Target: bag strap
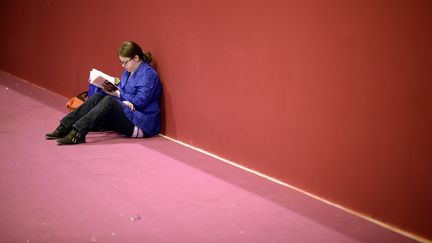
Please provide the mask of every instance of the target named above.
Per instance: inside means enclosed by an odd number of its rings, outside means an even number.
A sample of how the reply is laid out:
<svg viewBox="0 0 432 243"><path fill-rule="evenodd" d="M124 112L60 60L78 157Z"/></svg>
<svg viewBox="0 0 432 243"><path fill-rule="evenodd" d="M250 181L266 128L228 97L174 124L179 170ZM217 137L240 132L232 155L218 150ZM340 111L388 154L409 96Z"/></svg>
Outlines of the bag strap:
<svg viewBox="0 0 432 243"><path fill-rule="evenodd" d="M85 91L81 93L76 96L78 98L83 101L86 101L88 97L88 91Z"/></svg>

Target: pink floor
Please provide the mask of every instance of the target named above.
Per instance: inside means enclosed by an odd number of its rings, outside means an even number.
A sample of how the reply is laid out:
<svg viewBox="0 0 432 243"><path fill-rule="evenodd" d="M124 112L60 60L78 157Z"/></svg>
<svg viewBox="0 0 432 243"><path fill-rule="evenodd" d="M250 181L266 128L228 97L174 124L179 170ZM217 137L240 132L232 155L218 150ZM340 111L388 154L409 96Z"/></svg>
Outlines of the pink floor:
<svg viewBox="0 0 432 243"><path fill-rule="evenodd" d="M139 242L184 242L188 243L223 242L266 242L411 242L412 240L299 193L239 169L160 137L145 139L126 139L114 133L90 133L85 144L70 146L57 146L55 141L44 140L44 134L57 126L57 122L66 112L64 105L66 99L0 72L0 243L20 243Z"/></svg>

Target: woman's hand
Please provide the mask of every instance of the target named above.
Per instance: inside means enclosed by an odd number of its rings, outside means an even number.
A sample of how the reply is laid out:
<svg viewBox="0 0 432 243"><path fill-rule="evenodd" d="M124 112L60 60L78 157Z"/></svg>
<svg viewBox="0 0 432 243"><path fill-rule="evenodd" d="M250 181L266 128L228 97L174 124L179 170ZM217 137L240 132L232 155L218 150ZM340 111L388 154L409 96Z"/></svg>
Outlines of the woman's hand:
<svg viewBox="0 0 432 243"><path fill-rule="evenodd" d="M113 96L121 98L120 97L120 91L118 90L116 90L110 93L109 94Z"/></svg>
<svg viewBox="0 0 432 243"><path fill-rule="evenodd" d="M130 102L128 101L124 101L122 102L132 110L135 110L134 105Z"/></svg>

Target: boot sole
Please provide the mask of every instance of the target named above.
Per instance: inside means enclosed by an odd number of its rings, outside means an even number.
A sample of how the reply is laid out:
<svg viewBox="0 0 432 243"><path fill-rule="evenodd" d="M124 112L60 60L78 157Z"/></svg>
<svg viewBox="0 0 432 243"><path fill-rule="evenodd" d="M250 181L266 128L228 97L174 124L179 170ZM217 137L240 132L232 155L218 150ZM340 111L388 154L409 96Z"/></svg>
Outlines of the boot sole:
<svg viewBox="0 0 432 243"><path fill-rule="evenodd" d="M75 145L79 144L86 143L86 140L82 140L84 141L81 141L77 143L62 143L58 141L57 140L57 145Z"/></svg>
<svg viewBox="0 0 432 243"><path fill-rule="evenodd" d="M46 138L45 136L46 140L50 140L59 139L62 137L54 137L46 136Z"/></svg>

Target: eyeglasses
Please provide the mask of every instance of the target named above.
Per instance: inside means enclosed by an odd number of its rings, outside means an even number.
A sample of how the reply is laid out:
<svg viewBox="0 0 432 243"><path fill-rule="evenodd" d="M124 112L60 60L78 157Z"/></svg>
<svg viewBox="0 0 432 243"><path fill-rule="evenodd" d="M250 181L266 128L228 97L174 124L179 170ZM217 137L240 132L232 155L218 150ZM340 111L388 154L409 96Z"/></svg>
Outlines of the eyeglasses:
<svg viewBox="0 0 432 243"><path fill-rule="evenodd" d="M129 61L131 61L134 57L130 58L129 60L125 61L120 61L120 62L122 66L126 66L127 65Z"/></svg>

